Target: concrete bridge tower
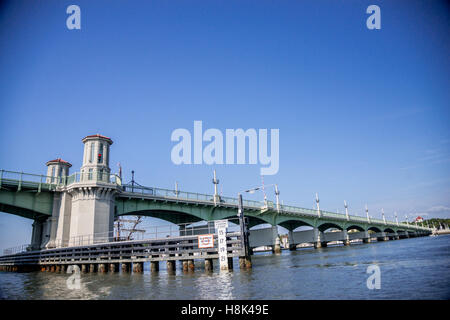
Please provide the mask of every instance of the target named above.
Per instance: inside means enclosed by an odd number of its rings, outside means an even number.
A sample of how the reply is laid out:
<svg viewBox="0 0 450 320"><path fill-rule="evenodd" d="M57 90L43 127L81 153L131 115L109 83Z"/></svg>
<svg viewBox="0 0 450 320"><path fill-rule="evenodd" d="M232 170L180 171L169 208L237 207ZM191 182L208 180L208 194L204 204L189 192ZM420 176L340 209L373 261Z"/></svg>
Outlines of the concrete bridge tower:
<svg viewBox="0 0 450 320"><path fill-rule="evenodd" d="M81 169L79 182L69 185L67 190L70 194L72 199L71 211L69 245L86 244L90 244L96 242L111 241L113 236L114 211L115 197L117 190L116 185L110 182L109 154L109 148L113 141L109 138L98 134L88 136L83 139L84 147L83 164Z"/></svg>
<svg viewBox="0 0 450 320"><path fill-rule="evenodd" d="M49 183L55 183L68 176L69 176L69 168L72 166L69 162L65 161L60 158L57 159L48 161L46 164L48 168L47 169L47 175L46 182Z"/></svg>
<svg viewBox="0 0 450 320"><path fill-rule="evenodd" d="M55 246L55 242L59 217L61 203L61 199L63 194L60 189L55 191L53 205L52 216L45 219L39 218L34 220L31 242L31 247L34 249L39 249L45 247L51 247ZM69 175L69 169L72 165L68 162L59 158L54 160L51 160L46 163L47 167L47 174L45 182L48 183L62 183L65 178Z"/></svg>

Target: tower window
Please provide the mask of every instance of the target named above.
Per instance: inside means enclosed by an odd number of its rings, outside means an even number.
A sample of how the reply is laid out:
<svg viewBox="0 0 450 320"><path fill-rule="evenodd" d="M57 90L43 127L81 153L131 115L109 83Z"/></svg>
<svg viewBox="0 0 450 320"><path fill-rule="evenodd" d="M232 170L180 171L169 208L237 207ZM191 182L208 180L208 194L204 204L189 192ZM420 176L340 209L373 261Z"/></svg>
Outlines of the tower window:
<svg viewBox="0 0 450 320"><path fill-rule="evenodd" d="M94 143L91 143L90 148L90 155L89 162L93 162L94 160Z"/></svg>
<svg viewBox="0 0 450 320"><path fill-rule="evenodd" d="M103 144L99 144L99 146L97 158L97 163L102 163L103 159Z"/></svg>

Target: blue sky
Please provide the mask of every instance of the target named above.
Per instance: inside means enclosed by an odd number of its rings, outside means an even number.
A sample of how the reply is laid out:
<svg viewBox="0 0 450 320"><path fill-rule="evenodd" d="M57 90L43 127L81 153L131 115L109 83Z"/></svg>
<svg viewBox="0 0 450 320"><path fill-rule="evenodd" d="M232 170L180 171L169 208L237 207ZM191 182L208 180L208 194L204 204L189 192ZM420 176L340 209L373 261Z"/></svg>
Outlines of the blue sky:
<svg viewBox="0 0 450 320"><path fill-rule="evenodd" d="M82 157L82 137L98 132L112 138L111 157L112 170L117 171L116 163L121 162L127 181L133 168L136 172L136 180L143 185L171 188L177 180L183 190L213 193L212 170L217 170L224 195L234 196L240 191L260 184L259 165L174 165L171 161L171 134L174 129L185 128L193 132L193 120L202 120L205 129L276 128L280 130L280 169L277 175L265 177L265 184L278 183L283 203L311 208L314 204L314 193L319 192L322 209L343 212L343 200L348 200L351 213L362 215L365 202L374 217L379 217L382 207L391 220L395 209L400 216L422 214L437 217L450 217L449 50L449 8L445 1L324 1L31 1L3 2L0 12L0 169L45 174L45 162L59 156L73 164L72 173L80 169ZM5 247L29 242L32 221L0 213L0 243ZM81 30L68 30L66 8L73 3L81 7ZM381 30L368 30L366 8L373 3L381 7ZM263 199L261 193L252 198Z"/></svg>

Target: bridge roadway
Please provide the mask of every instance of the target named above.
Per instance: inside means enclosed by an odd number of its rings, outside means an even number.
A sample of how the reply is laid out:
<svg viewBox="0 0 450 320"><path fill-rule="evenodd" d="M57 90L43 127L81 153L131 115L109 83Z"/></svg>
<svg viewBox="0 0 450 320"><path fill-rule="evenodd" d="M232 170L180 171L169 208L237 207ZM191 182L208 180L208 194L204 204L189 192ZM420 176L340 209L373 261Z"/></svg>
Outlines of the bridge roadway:
<svg viewBox="0 0 450 320"><path fill-rule="evenodd" d="M353 240L360 239L366 243L374 239L381 241L432 234L430 229L403 223L336 213L323 210L315 210L285 205L275 205L270 201L266 203L248 200L243 200L244 213L248 220L248 227L251 228L261 224L270 224L271 228L250 229L250 247L270 246L276 253L280 251L280 243L276 225L288 229L290 249L294 250L298 244L313 243L316 248L325 246L330 242L340 241L347 246ZM137 215L159 218L177 224L233 218L237 215L238 202L236 198L148 187L123 185L119 177L113 174L100 178L95 186L104 186L117 189L114 198L114 216ZM66 177L53 177L0 170L0 211L13 214L40 221L44 221L52 216L55 196L83 182L83 177L79 172ZM70 246L71 242L63 241L44 248L65 247ZM305 231L295 230L303 225L313 229Z"/></svg>

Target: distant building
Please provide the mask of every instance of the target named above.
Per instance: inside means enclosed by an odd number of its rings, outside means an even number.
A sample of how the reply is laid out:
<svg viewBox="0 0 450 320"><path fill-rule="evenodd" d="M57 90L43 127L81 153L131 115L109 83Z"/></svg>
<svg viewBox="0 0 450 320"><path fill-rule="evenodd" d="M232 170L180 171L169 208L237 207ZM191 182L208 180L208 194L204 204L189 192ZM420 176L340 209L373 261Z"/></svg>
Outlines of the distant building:
<svg viewBox="0 0 450 320"><path fill-rule="evenodd" d="M424 219L420 216L418 216L415 220L415 222L423 222Z"/></svg>

